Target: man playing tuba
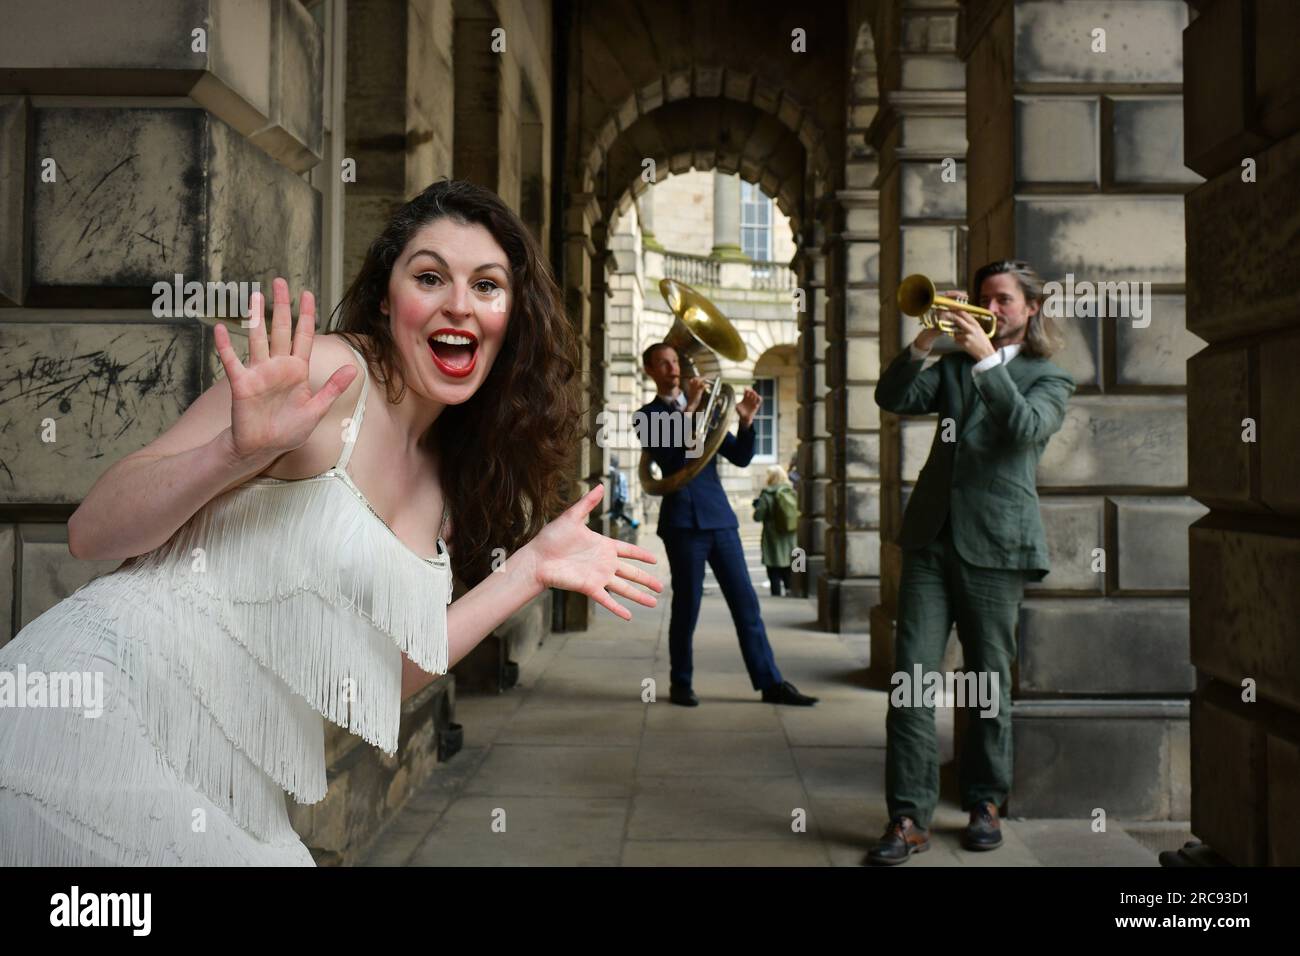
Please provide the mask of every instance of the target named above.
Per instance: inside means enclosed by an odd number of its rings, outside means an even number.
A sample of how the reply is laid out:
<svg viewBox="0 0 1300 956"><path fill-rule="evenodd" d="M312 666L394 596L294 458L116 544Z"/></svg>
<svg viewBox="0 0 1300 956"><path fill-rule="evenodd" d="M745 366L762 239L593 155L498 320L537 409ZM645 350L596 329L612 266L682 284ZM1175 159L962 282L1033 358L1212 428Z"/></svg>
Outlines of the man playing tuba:
<svg viewBox="0 0 1300 956"><path fill-rule="evenodd" d="M705 561L711 566L731 612L752 686L762 692L763 702L809 706L818 699L803 695L783 678L775 662L760 613L759 602L752 585L738 531L739 523L719 479L715 455L682 488L663 497L656 532L663 539L670 567L673 591L670 628L671 702L684 706L699 705L692 688L692 638L700 608ZM681 390L679 357L674 346L661 342L644 350L643 369L655 383L657 396L639 410L642 422L656 422L667 416L680 416L688 423L702 401L705 385L703 378L690 378L685 395ZM741 468L749 464L754 452L753 419L762 400L755 390L747 388L736 409L740 422L736 436L726 434L719 452ZM648 429L655 435L673 434L684 439L670 447L643 437L643 447L658 465L665 479L688 465L690 426Z"/></svg>

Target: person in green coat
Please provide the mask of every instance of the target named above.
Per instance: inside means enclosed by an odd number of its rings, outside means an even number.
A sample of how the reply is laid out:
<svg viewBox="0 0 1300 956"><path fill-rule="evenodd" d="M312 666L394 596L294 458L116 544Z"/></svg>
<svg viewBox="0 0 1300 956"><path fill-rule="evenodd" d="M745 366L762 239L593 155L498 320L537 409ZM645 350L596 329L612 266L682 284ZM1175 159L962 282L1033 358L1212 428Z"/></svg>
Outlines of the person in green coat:
<svg viewBox="0 0 1300 956"><path fill-rule="evenodd" d="M927 367L925 361L939 331L926 329L882 373L874 395L880 408L901 415L939 414L933 444L906 508L898 541L902 554L895 637L895 671L887 719L886 796L890 820L883 837L866 858L872 863L897 864L929 846L928 828L939 796L939 757L934 712L918 684L937 678L951 626L956 622L966 670L978 678L977 704L966 698L969 717L958 763L962 808L971 815L961 843L968 850L990 850L1002 845L999 815L1012 783L1011 666L1016 654L1016 628L1025 582L1042 579L1050 570L1036 487L1037 466L1050 437L1061 428L1075 383L1069 374L1047 359L1058 343L1049 319L1041 314L1043 283L1035 271L1022 260L1007 260L983 266L973 279L979 305L998 315L992 341L969 312L949 311L958 348Z"/></svg>
<svg viewBox="0 0 1300 956"><path fill-rule="evenodd" d="M795 493L784 469L777 464L767 470L766 487L754 501L754 520L762 522L761 547L762 561L767 570L773 596L781 596L783 584L787 595L792 596L791 570L792 552L796 545L798 509Z"/></svg>

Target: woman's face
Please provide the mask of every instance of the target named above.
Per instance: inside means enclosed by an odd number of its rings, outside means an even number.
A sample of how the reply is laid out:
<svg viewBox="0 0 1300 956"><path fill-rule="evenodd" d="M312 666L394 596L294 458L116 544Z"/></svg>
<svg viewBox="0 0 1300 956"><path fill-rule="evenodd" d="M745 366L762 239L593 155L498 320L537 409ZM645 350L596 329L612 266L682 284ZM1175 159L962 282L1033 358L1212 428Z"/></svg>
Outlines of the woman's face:
<svg viewBox="0 0 1300 956"><path fill-rule="evenodd" d="M485 380L503 344L513 296L508 258L487 228L444 217L417 230L395 262L380 310L390 318L390 329L403 363L404 382L420 395L444 404L458 404L468 400Z"/></svg>

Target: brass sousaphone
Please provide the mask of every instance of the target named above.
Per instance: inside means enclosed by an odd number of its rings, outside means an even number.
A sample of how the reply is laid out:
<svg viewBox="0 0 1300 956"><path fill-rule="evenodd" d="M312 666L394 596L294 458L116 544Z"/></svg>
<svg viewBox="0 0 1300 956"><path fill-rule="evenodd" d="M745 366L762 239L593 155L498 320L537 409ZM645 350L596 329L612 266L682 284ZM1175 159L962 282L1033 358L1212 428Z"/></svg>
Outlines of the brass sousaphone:
<svg viewBox="0 0 1300 956"><path fill-rule="evenodd" d="M735 362L743 361L747 356L746 346L725 316L709 299L685 284L665 277L659 284L660 291L676 318L663 343L673 347L678 354L682 382L699 374L691 357L702 348ZM649 494L666 495L675 492L693 479L718 451L728 431L728 417L735 403L733 387L722 383L720 374L708 384L708 401L691 424L692 438L688 448L701 450L698 457L688 456L687 464L680 470L662 478L653 477L651 470L652 457L643 447L638 470L642 488Z"/></svg>

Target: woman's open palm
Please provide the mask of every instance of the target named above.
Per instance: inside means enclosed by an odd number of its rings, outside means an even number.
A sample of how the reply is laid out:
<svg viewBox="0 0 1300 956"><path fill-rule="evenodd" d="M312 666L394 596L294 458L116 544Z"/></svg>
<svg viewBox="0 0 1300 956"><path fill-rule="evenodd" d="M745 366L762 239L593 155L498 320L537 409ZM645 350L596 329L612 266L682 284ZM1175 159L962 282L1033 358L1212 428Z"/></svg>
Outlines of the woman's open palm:
<svg viewBox="0 0 1300 956"><path fill-rule="evenodd" d="M537 579L542 585L584 593L626 621L631 619L632 613L610 595L617 594L650 608L657 605L656 597L633 586L633 582L657 592L663 591L663 584L651 574L625 562L624 558L650 563L658 563L653 554L638 546L599 534L586 526L587 517L604 497L604 486L598 485L545 527L527 546L532 552Z"/></svg>
<svg viewBox="0 0 1300 956"><path fill-rule="evenodd" d="M240 362L225 326L218 322L214 330L217 350L226 372L232 396L231 420L232 444L237 453L244 457L276 456L303 446L338 397L345 391L359 371L351 363L340 367L314 395L311 390L309 377L311 352L315 333L315 302L311 291L301 293L298 323L294 330L287 282L278 276L273 282L273 314L269 343L264 316L264 296L254 292L250 302L249 354L247 366Z"/></svg>

